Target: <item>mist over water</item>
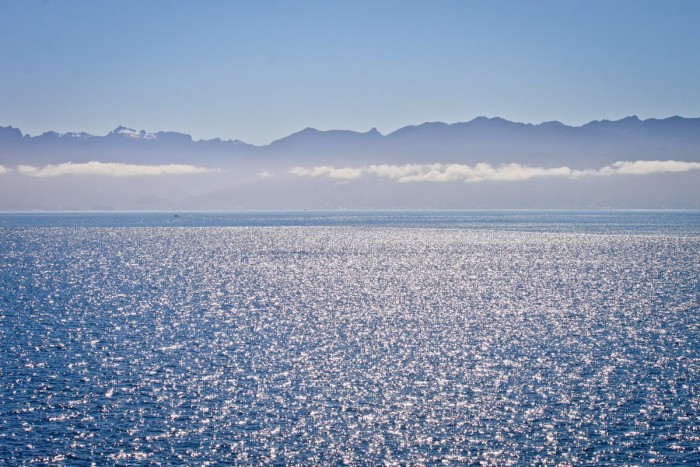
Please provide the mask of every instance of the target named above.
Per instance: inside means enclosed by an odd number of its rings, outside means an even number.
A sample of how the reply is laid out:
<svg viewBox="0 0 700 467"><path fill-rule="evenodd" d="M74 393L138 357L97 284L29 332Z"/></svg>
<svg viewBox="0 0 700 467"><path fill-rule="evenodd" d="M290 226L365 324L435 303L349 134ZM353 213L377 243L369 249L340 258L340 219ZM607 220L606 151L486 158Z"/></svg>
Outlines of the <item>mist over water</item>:
<svg viewBox="0 0 700 467"><path fill-rule="evenodd" d="M185 213L51 214L1 214L0 228L0 458L10 463L148 462L159 463L460 463L700 463L700 215L696 212L519 212L346 213Z"/></svg>

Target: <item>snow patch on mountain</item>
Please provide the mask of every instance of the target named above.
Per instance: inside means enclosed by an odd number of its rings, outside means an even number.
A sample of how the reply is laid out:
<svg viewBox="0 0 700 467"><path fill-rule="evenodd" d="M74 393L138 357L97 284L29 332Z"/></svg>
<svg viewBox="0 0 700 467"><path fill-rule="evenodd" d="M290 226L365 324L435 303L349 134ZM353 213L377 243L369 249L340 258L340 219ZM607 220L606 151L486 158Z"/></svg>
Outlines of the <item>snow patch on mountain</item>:
<svg viewBox="0 0 700 467"><path fill-rule="evenodd" d="M110 135L117 136L126 137L134 139L147 140L156 140L157 136L153 133L147 133L145 130L137 131L133 129L122 126L118 126L117 128L110 133Z"/></svg>

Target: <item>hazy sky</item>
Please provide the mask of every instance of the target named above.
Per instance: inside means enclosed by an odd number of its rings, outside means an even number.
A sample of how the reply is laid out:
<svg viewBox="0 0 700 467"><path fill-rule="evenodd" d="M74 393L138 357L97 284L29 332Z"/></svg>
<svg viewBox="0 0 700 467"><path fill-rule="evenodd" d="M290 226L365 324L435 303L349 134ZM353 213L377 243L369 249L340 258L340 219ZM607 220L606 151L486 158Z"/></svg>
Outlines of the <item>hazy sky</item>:
<svg viewBox="0 0 700 467"><path fill-rule="evenodd" d="M13 125L33 135L49 130L104 134L121 124L137 129L182 131L199 138L236 138L260 145L304 128L368 130L375 125L382 133L426 121L466 121L481 115L535 123L556 119L572 125L602 118L700 116L700 0L620 1L490 1L185 1L2 0L0 11L0 125Z"/></svg>

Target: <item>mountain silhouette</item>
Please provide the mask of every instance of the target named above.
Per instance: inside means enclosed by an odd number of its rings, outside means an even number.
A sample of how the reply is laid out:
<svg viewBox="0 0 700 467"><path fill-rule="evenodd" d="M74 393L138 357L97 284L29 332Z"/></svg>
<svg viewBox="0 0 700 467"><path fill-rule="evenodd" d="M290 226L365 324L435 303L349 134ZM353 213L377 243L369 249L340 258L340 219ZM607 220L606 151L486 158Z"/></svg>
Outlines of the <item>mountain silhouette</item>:
<svg viewBox="0 0 700 467"><path fill-rule="evenodd" d="M697 166L700 161L700 118L677 117L642 120L634 116L616 120L599 120L575 127L555 121L533 124L483 117L458 123L431 122L406 126L383 136L375 127L367 131L305 129L259 147L239 140L195 140L188 134L169 131L150 132L121 125L105 135L92 135L82 132L61 133L50 131L33 137L12 126L0 127L0 210L171 209L300 209L531 208L700 208L700 189ZM614 167L620 161L633 163L661 161L669 168L642 176L544 177L507 182L487 181L466 184L464 179L437 183L425 182L403 183L397 178L377 175L378 170L402 170L408 167L510 167L579 171L583 173ZM136 167L181 164L198 168L195 175L118 177L100 175L27 176L49 165L56 167L69 163L76 164L91 162L132 164ZM679 173L674 173L674 160L686 165ZM636 173L644 173L644 165L636 168Z"/></svg>
<svg viewBox="0 0 700 467"><path fill-rule="evenodd" d="M218 139L194 141L189 134L168 131L148 132L120 126L103 136L75 133L46 132L38 136L23 135L18 128L0 126L0 164L82 162L90 160L160 164L179 162L215 163L233 166L258 160L306 164L426 163L435 162L468 163L485 162L495 164L516 162L549 166L562 165L580 168L622 160L659 159L700 160L700 118L677 117L641 120L636 115L618 120L597 120L575 128L555 121L538 124L517 123L500 118L479 117L470 121L457 123L429 122L404 127L384 136L374 128L367 132L344 130L323 131L312 128L305 129L262 146L247 144L239 140L225 141Z"/></svg>

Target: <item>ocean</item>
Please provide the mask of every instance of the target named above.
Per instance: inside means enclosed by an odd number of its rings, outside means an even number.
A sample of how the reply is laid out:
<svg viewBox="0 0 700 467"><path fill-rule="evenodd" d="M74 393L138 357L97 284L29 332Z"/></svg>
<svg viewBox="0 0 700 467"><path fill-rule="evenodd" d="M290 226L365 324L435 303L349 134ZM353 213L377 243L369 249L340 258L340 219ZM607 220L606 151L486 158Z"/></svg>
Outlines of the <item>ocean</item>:
<svg viewBox="0 0 700 467"><path fill-rule="evenodd" d="M411 464L700 464L700 211L401 211L397 212L298 212L0 213L0 463L15 464Z"/></svg>

